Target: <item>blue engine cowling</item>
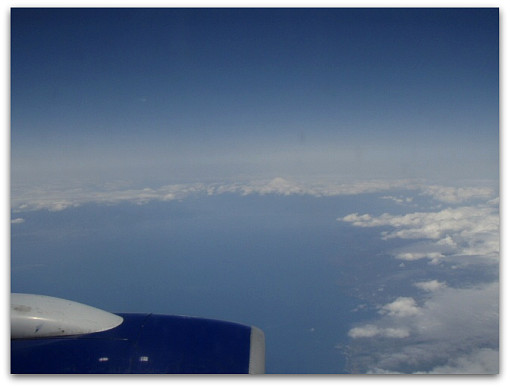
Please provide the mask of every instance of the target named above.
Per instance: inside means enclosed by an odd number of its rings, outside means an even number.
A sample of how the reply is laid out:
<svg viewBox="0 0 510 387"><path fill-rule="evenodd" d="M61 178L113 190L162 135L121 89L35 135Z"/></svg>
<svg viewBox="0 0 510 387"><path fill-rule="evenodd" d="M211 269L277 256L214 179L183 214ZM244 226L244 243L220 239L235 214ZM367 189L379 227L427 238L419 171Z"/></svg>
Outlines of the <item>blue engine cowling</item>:
<svg viewBox="0 0 510 387"><path fill-rule="evenodd" d="M150 314L115 314L122 318L122 322L115 327L103 331L81 334L40 337L36 335L11 339L11 373L18 374L123 374L127 373L188 374L217 374L264 373L264 333L257 328L235 323L201 318Z"/></svg>

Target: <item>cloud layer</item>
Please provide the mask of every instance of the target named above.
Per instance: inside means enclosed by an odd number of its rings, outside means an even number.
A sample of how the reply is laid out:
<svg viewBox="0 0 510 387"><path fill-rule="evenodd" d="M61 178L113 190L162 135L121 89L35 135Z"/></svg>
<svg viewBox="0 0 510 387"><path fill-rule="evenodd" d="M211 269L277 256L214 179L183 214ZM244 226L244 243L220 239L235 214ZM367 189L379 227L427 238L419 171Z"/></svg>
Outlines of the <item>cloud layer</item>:
<svg viewBox="0 0 510 387"><path fill-rule="evenodd" d="M476 256L492 262L497 262L499 258L499 210L496 205L488 203L478 205L453 208L450 207L440 211L430 212L416 212L403 215L392 215L386 213L375 217L368 214L360 215L356 213L347 215L337 220L350 223L358 227L388 227L392 229L382 231L380 236L384 239L394 239L392 238L423 240L429 241L418 246L413 245L394 254L396 258L406 261L413 261L421 259L429 259L433 264L445 259L455 257L471 257Z"/></svg>
<svg viewBox="0 0 510 387"><path fill-rule="evenodd" d="M435 291L419 305L413 298L400 297L391 303L378 307L382 317L378 321L358 326L349 330L349 336L357 341L352 346L352 367L354 371L373 373L402 373L411 370L423 373L498 373L499 287L494 283L466 289L458 289L443 287Z"/></svg>
<svg viewBox="0 0 510 387"><path fill-rule="evenodd" d="M415 281L411 284L422 293L410 295L403 294L394 297L393 301L375 306L378 317L370 321L356 325L347 333L352 340L350 356L352 371L365 373L468 373L491 374L499 372L499 284L495 275L487 282L490 273L497 273L499 262L499 200L490 197L488 189L454 189L447 187L430 186L422 188L421 194L430 196L448 207L434 210L395 215L385 213L378 216L354 213L342 217L337 220L363 228L373 227L381 229L381 240L401 239L410 241L408 245L389 252L397 259L402 261L401 270L416 267L422 259L433 265L430 274L455 279L456 287L449 286L447 282L438 278L425 281ZM427 273L426 266L420 266L421 273ZM475 201L470 205L461 205L467 201ZM476 267L472 272L466 270L471 266ZM461 268L467 268L464 272L457 272Z"/></svg>
<svg viewBox="0 0 510 387"><path fill-rule="evenodd" d="M452 200L463 202L479 198L490 199L493 194L493 189L476 187L468 188L461 188L433 186L412 180L371 180L345 183L326 179L302 182L277 177L270 180L259 180L243 182L193 183L164 185L159 187L124 187L113 183L93 189L89 186L65 186L33 187L29 188L18 186L12 186L11 207L14 212L24 211L41 210L59 211L89 203L114 204L125 202L140 204L145 204L151 201L158 201L181 200L189 196L202 194L209 195L219 195L229 193L244 195L308 195L316 197L326 197L372 193L382 193L394 190L414 191L419 195L432 197L447 204ZM383 198L391 198L396 202L402 204L410 204L413 198L397 199L391 196L383 196Z"/></svg>

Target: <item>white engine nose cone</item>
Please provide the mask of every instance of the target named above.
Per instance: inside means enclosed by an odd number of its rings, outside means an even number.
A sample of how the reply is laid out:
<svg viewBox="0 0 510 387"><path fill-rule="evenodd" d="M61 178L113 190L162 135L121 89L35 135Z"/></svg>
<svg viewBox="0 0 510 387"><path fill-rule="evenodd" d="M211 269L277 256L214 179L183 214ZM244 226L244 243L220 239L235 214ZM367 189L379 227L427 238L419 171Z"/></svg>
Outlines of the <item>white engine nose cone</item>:
<svg viewBox="0 0 510 387"><path fill-rule="evenodd" d="M13 293L11 297L11 339L19 339L64 336L99 332L114 328L122 323L123 318L114 314L89 306L75 302L53 297L37 295Z"/></svg>

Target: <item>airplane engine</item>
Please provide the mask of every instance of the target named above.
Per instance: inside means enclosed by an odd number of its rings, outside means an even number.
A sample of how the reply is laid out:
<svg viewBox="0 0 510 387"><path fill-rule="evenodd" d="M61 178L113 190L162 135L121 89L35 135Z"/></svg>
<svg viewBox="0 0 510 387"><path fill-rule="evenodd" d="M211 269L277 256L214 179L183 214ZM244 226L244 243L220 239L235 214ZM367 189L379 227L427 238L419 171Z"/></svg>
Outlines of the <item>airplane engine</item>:
<svg viewBox="0 0 510 387"><path fill-rule="evenodd" d="M265 373L265 340L263 331L255 327L230 322L193 317L167 315L122 313L114 314L82 304L53 297L23 294L11 294L11 373L18 374L144 374L247 374Z"/></svg>

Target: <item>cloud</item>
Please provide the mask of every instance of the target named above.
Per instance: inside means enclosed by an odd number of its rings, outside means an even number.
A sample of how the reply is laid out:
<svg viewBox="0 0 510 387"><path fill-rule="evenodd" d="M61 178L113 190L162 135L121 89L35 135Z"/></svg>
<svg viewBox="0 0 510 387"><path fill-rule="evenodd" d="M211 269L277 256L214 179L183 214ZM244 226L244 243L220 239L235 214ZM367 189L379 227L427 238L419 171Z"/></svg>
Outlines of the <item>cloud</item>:
<svg viewBox="0 0 510 387"><path fill-rule="evenodd" d="M407 262L404 267L399 266L399 270L411 270L416 261L425 259L434 264L435 269L419 268L420 272L449 277L456 287L451 287L439 279L422 280L410 279L413 287L422 291L412 296L402 294L395 296L391 302L376 306L377 317L369 321L361 322L349 330L348 335L351 339L349 356L352 373L454 373L497 373L499 368L499 285L496 279L492 282L487 278L495 278L499 264L499 199L492 197L493 191L485 188L458 188L434 186L421 186L420 192L433 198L440 205L435 210L410 212L406 214L393 214L385 213L376 216L366 213L352 213L336 219L360 228L381 227L381 240L401 239L410 243L389 251L395 258ZM444 262L456 262L451 268L466 268L460 275L455 275ZM443 208L441 203L447 203L449 207ZM474 269L468 271L471 264Z"/></svg>
<svg viewBox="0 0 510 387"><path fill-rule="evenodd" d="M247 182L245 183L219 184L210 186L210 194L234 193L238 193L242 195L257 194L263 195L274 194L287 196L290 195L308 195L316 197L327 197L382 192L392 189L399 189L412 187L416 184L408 180L394 180L396 181L375 180L345 183L339 183L334 181L324 180L317 182L310 181L304 182L299 182L279 177L278 177L268 181L264 180Z"/></svg>
<svg viewBox="0 0 510 387"><path fill-rule="evenodd" d="M375 337L398 338L404 338L409 336L409 332L407 329L399 328L381 328L371 324L368 324L363 326L352 328L347 334L352 338L370 338Z"/></svg>
<svg viewBox="0 0 510 387"><path fill-rule="evenodd" d="M481 348L470 353L465 356L452 359L445 365L438 366L429 371L430 374L497 374L499 371L499 351L489 348Z"/></svg>
<svg viewBox="0 0 510 387"><path fill-rule="evenodd" d="M287 195L300 194L314 194L306 188L299 185L288 180L279 177L274 179L273 179L266 184L263 184L257 187L259 189L254 189L253 191L259 194L265 195L266 194L275 194L289 196Z"/></svg>
<svg viewBox="0 0 510 387"><path fill-rule="evenodd" d="M146 204L152 201L163 201L180 200L190 196L207 192L207 187L203 184L177 184L163 186L157 189L153 189L147 187L139 189L107 189L103 190L77 189L63 189L59 190L54 188L44 189L39 188L33 192L14 193L12 201L13 203L13 211L31 211L38 210L61 211L69 208L76 207L89 203L104 204L111 205L126 202L142 205Z"/></svg>
<svg viewBox="0 0 510 387"><path fill-rule="evenodd" d="M52 211L60 211L88 203L111 204L130 202L142 205L154 201L181 200L191 195L203 194L208 195L218 195L232 193L243 195L307 195L315 197L327 197L385 192L399 190L419 195L427 195L441 201L452 202L458 202L489 197L493 190L486 188L457 188L429 185L413 180L375 180L340 182L330 178L319 178L315 180L297 181L279 176L268 180L255 180L240 182L186 183L165 185L158 187L145 187L117 188L113 181L100 186L87 185L85 181L79 180L78 185L72 186L53 184L49 186L26 187L13 184L12 191L12 211L25 211L46 209ZM414 199L408 195L387 195L382 197L399 203L412 203Z"/></svg>
<svg viewBox="0 0 510 387"><path fill-rule="evenodd" d="M381 237L386 240L395 238L406 239L429 240L430 242L412 246L402 249L394 254L397 259L413 261L425 258L437 263L444 258L454 256L461 257L477 256L493 263L499 261L499 216L498 207L486 203L480 205L459 207L455 208L450 207L436 212L415 212L403 215L393 215L386 213L375 217L368 214L361 215L357 213L350 214L336 220L349 223L357 227L390 227L394 230L381 232Z"/></svg>
<svg viewBox="0 0 510 387"><path fill-rule="evenodd" d="M414 286L420 289L428 292L432 292L443 288L446 286L446 282L440 282L436 280L432 280L430 281L422 282L418 282L414 283Z"/></svg>
<svg viewBox="0 0 510 387"><path fill-rule="evenodd" d="M439 201L451 204L457 204L469 201L475 199L487 200L493 197L494 194L493 189L486 187L449 187L434 185L430 185L428 186L423 186L421 190L423 195L428 195Z"/></svg>
<svg viewBox="0 0 510 387"><path fill-rule="evenodd" d="M22 218L16 218L11 220L11 224L20 224L25 222L26 221Z"/></svg>
<svg viewBox="0 0 510 387"><path fill-rule="evenodd" d="M279 177L278 177L268 181L257 181L246 183L223 184L217 185L210 185L208 193L210 194L237 193L243 195L257 194L262 195L274 194L287 196L290 195L314 195L317 193L312 189L304 185Z"/></svg>
<svg viewBox="0 0 510 387"><path fill-rule="evenodd" d="M358 227L371 227L390 226L396 229L394 232L386 232L382 235L386 238L420 239L422 238L433 239L437 239L448 236L449 233L461 232L491 232L498 229L499 225L499 217L496 211L492 208L487 206L483 207L472 206L472 207L448 208L438 212L416 212L404 215L393 215L386 213L374 218L368 214L360 215L356 213L348 215L340 219L345 222L349 222Z"/></svg>
<svg viewBox="0 0 510 387"><path fill-rule="evenodd" d="M385 305L380 309L380 313L385 314L389 316L400 317L404 317L415 316L420 314L420 309L417 307L416 302L413 298L409 297L400 297L391 303Z"/></svg>
<svg viewBox="0 0 510 387"><path fill-rule="evenodd" d="M412 203L414 199L411 197L405 197L387 196L383 196L382 199L390 200L398 204L408 204Z"/></svg>
<svg viewBox="0 0 510 387"><path fill-rule="evenodd" d="M407 297L399 297L394 302L378 307L381 317L377 320L354 327L348 332L353 341L350 356L353 370L358 372L377 373L405 373L409 372L438 373L498 373L499 321L499 283L490 283L474 287L459 289L433 285L434 291L427 293L428 297L419 305L414 299Z"/></svg>
<svg viewBox="0 0 510 387"><path fill-rule="evenodd" d="M351 329L348 333L349 336L353 338L368 338L373 337L378 335L381 330L381 329L376 326L372 324L367 324L367 325L356 327Z"/></svg>
<svg viewBox="0 0 510 387"><path fill-rule="evenodd" d="M103 188L81 187L60 187L53 185L49 187L17 188L13 188L12 203L13 211L47 210L54 211L60 211L88 203L113 204L128 202L142 205L154 201L181 200L193 195L219 195L231 193L242 195L280 195L284 196L295 195L307 195L315 197L326 197L381 192L391 189L413 186L411 182L403 180L393 181L383 181L377 180L347 183L341 183L325 180L317 182L299 182L279 177L269 180L258 180L245 182L225 183L197 183L165 185L158 188L149 187L116 189L114 184L106 184Z"/></svg>
<svg viewBox="0 0 510 387"><path fill-rule="evenodd" d="M413 261L425 258L430 259L435 263L441 258L445 257L442 253L438 252L405 252L403 253L399 253L394 256L398 259L409 261Z"/></svg>

